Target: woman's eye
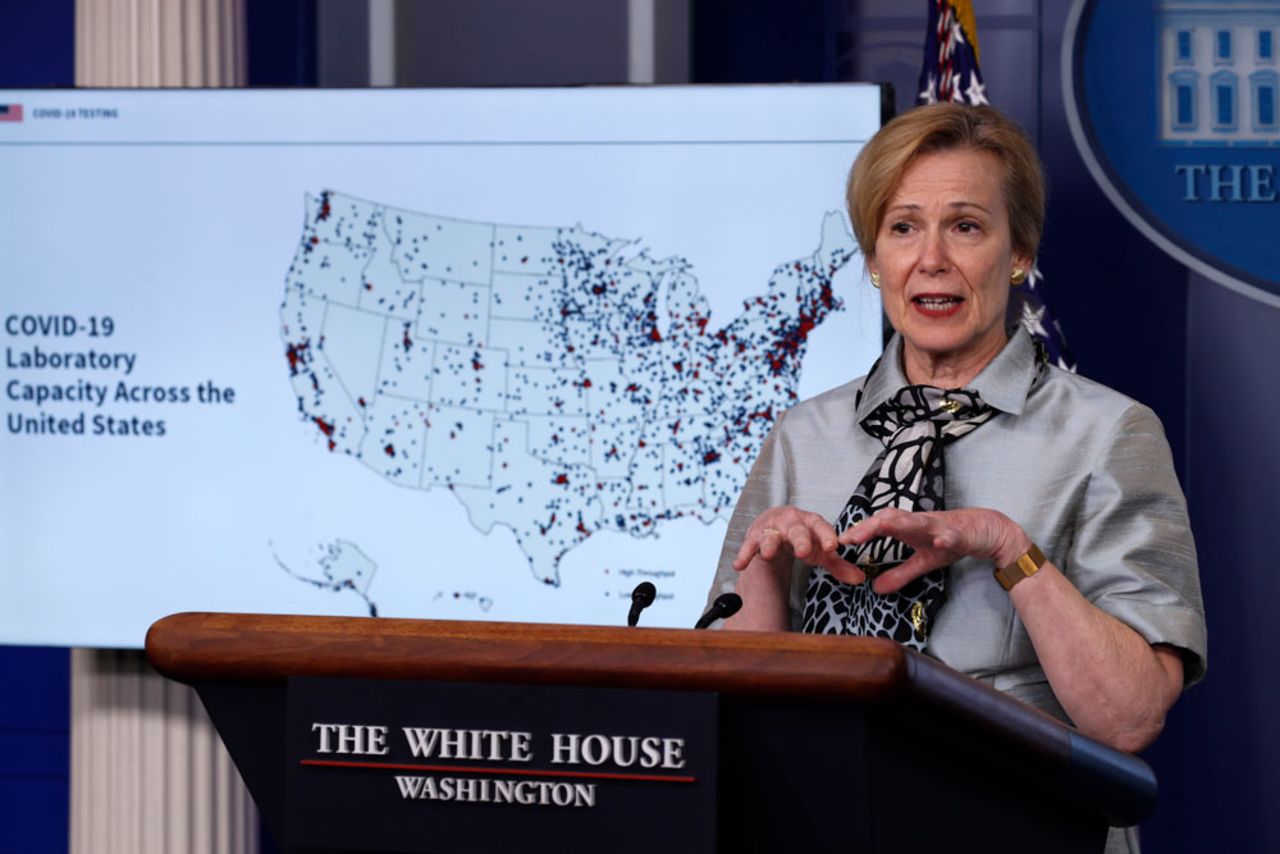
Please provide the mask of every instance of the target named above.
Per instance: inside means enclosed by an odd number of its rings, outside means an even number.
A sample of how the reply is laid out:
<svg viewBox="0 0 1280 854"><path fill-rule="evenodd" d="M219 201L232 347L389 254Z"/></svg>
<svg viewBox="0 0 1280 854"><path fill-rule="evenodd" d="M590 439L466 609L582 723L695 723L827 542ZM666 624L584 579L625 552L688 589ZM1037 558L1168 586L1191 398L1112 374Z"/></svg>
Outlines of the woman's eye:
<svg viewBox="0 0 1280 854"><path fill-rule="evenodd" d="M957 228L962 234L975 233L981 230L981 228L978 223L970 221L963 221L957 224Z"/></svg>
<svg viewBox="0 0 1280 854"><path fill-rule="evenodd" d="M909 231L910 227L906 222L897 222L890 225L890 231L897 234L904 234Z"/></svg>

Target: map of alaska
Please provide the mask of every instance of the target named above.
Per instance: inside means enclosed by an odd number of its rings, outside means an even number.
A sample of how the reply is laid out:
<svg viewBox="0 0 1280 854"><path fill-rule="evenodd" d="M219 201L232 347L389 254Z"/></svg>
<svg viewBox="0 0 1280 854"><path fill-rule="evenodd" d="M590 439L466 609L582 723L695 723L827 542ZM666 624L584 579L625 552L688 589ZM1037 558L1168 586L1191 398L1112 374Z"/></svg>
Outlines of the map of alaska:
<svg viewBox="0 0 1280 854"><path fill-rule="evenodd" d="M560 561L568 552L602 530L653 538L664 522L689 516L707 524L728 518L763 440L779 414L794 403L809 334L842 305L832 292L832 278L858 251L841 213L825 214L811 254L781 263L727 324L716 326L688 259L655 256L639 242L574 227L522 226L455 219L391 207L328 191L306 198L305 226L287 277L281 316L286 359L300 415L327 451L355 459L391 484L410 490L449 489L481 533L509 528L537 580L558 586Z"/></svg>

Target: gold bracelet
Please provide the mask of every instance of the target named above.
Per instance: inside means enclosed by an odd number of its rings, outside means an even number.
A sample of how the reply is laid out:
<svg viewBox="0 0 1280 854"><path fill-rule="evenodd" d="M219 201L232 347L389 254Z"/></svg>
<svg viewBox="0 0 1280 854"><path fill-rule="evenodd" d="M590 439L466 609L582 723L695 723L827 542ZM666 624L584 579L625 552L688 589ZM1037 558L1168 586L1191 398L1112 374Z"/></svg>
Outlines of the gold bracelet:
<svg viewBox="0 0 1280 854"><path fill-rule="evenodd" d="M1027 551L1006 567L1001 568L997 567L993 572L996 579L1006 591L1011 590L1017 583L1035 574L1043 566L1047 559L1043 553L1033 542Z"/></svg>

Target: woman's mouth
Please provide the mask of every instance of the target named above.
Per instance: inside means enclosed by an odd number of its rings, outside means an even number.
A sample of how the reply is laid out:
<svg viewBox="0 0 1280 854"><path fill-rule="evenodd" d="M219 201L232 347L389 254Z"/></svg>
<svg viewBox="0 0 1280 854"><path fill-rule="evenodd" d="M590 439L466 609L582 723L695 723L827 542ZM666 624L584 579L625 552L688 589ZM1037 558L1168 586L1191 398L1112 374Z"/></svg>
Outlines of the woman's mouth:
<svg viewBox="0 0 1280 854"><path fill-rule="evenodd" d="M920 312L931 317L944 317L957 312L964 301L962 297L950 295L932 294L924 294L913 297L911 301Z"/></svg>

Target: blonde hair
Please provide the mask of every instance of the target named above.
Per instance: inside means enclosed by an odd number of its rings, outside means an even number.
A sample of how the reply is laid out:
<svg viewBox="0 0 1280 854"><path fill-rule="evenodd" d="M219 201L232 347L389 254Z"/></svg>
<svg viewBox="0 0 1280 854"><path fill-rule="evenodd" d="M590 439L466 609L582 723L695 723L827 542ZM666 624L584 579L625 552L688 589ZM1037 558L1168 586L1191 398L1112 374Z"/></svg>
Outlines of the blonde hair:
<svg viewBox="0 0 1280 854"><path fill-rule="evenodd" d="M1032 144L1020 127L993 107L941 103L915 108L888 122L863 148L850 171L846 193L849 214L863 257L874 258L875 243L887 206L907 169L918 156L938 151L971 150L993 153L1003 166L1002 189L1008 211L1013 250L1032 259L1037 254L1045 216L1045 189L1041 163Z"/></svg>

